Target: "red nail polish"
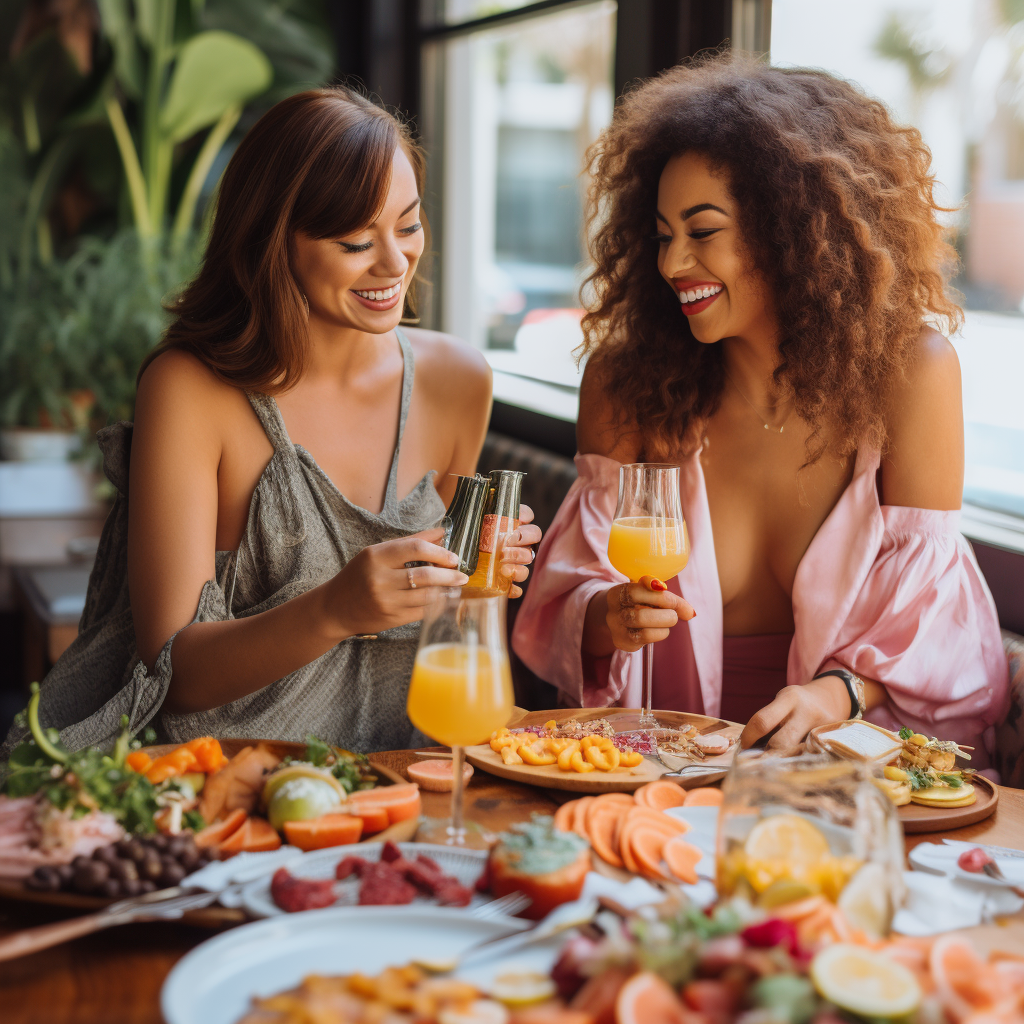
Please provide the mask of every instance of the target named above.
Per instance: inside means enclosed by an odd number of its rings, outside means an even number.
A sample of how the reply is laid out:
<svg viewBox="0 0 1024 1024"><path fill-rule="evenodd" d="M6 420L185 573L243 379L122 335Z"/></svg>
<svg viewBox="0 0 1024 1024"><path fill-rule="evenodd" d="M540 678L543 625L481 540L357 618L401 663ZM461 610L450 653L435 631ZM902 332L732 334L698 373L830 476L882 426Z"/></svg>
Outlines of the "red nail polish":
<svg viewBox="0 0 1024 1024"><path fill-rule="evenodd" d="M664 582L657 578L652 578L651 585L651 589L655 591L666 591L668 588Z"/></svg>

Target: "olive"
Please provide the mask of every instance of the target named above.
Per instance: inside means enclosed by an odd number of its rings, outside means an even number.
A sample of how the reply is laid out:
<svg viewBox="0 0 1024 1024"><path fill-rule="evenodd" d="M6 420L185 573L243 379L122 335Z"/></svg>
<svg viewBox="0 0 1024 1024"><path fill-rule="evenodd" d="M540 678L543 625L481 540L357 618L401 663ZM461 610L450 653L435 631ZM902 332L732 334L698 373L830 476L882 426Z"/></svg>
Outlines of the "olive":
<svg viewBox="0 0 1024 1024"><path fill-rule="evenodd" d="M164 866L158 856L151 852L139 866L138 870L140 875L143 879L155 881L160 877L164 870Z"/></svg>
<svg viewBox="0 0 1024 1024"><path fill-rule="evenodd" d="M200 851L194 845L190 848L184 850L178 859L182 866L189 871L196 869L199 865L200 861Z"/></svg>
<svg viewBox="0 0 1024 1024"><path fill-rule="evenodd" d="M143 892L142 885L143 883L137 878L125 879L121 881L121 888L125 895L129 897L134 897L139 895Z"/></svg>
<svg viewBox="0 0 1024 1024"><path fill-rule="evenodd" d="M25 881L26 888L37 891L57 891L61 885L61 877L53 866L39 866L34 871Z"/></svg>
<svg viewBox="0 0 1024 1024"><path fill-rule="evenodd" d="M169 841L169 836L158 833L149 837L149 844L154 849L162 852L167 849Z"/></svg>
<svg viewBox="0 0 1024 1024"><path fill-rule="evenodd" d="M188 847L190 841L190 837L180 836L174 836L167 845L167 853L173 857L179 860Z"/></svg>
<svg viewBox="0 0 1024 1024"><path fill-rule="evenodd" d="M55 869L59 877L61 887L66 888L70 887L75 871L74 867L70 864L57 865Z"/></svg>
<svg viewBox="0 0 1024 1024"><path fill-rule="evenodd" d="M85 864L90 863L90 858L82 855L77 855L71 862L71 867L76 870Z"/></svg>
<svg viewBox="0 0 1024 1024"><path fill-rule="evenodd" d="M115 845L110 845L98 848L94 852L92 859L108 863L108 865L112 864L119 859L119 854Z"/></svg>
<svg viewBox="0 0 1024 1024"><path fill-rule="evenodd" d="M179 885L185 876L185 869L179 864L173 861L169 863L165 863L164 869L160 877L159 881L160 887L170 887Z"/></svg>
<svg viewBox="0 0 1024 1024"><path fill-rule="evenodd" d="M131 880L138 880L138 870L135 862L129 859L123 859L119 858L110 865L112 877L124 882Z"/></svg>
<svg viewBox="0 0 1024 1024"><path fill-rule="evenodd" d="M73 879L74 890L84 893L95 893L109 877L109 866L103 862L95 861L87 861L76 869Z"/></svg>
<svg viewBox="0 0 1024 1024"><path fill-rule="evenodd" d="M130 834L125 834L115 844L118 849L119 856L127 856L129 847L134 840Z"/></svg>
<svg viewBox="0 0 1024 1024"><path fill-rule="evenodd" d="M147 894L156 891L157 887L156 883L151 880L147 879L139 882L140 890L142 894Z"/></svg>
<svg viewBox="0 0 1024 1024"><path fill-rule="evenodd" d="M138 864L145 860L149 852L141 841L136 838L129 843L126 851L131 860Z"/></svg>
<svg viewBox="0 0 1024 1024"><path fill-rule="evenodd" d="M99 895L109 899L116 899L123 895L123 891L121 883L115 878L109 878L101 884L99 891Z"/></svg>

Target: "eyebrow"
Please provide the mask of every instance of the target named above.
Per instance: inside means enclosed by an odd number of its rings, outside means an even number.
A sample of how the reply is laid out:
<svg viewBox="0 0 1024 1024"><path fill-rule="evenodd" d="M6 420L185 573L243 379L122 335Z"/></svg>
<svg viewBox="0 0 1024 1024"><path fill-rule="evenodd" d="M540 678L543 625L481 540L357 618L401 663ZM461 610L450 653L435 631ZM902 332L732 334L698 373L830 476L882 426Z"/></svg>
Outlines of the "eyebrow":
<svg viewBox="0 0 1024 1024"><path fill-rule="evenodd" d="M414 209L421 202L421 198L417 196L417 198L400 214L400 218L403 217Z"/></svg>
<svg viewBox="0 0 1024 1024"><path fill-rule="evenodd" d="M709 210L713 210L726 216L730 216L726 211L716 205L709 203L702 203L688 208L682 211L681 218L684 222L698 213ZM656 211L656 218L667 225L669 221L660 211Z"/></svg>

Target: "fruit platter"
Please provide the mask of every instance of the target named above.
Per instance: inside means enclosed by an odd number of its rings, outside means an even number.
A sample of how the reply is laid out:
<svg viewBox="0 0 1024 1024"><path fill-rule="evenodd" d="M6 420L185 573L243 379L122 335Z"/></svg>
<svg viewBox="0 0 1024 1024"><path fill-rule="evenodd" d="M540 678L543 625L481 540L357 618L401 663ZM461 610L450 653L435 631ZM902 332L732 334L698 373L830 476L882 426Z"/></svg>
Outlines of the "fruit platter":
<svg viewBox="0 0 1024 1024"><path fill-rule="evenodd" d="M682 769L684 773L673 776L682 787L705 786L725 776L743 726L719 719L679 712L656 712L663 728L640 730L636 728L636 712L607 708L530 712L509 727L494 731L488 743L467 747L465 753L468 762L494 775L535 786L591 794L619 792L628 793Z"/></svg>
<svg viewBox="0 0 1024 1024"><path fill-rule="evenodd" d="M91 748L73 753L63 749L54 730L42 730L37 720L38 690L25 711L32 737L15 750L5 771L0 802L0 896L94 910L121 899L177 887L189 874L216 860L291 846L298 852L374 840L405 840L415 833L421 809L418 785L365 758L336 749L311 736L304 744L204 737L180 745L146 746L124 729L110 754ZM189 921L217 925L244 918L239 911L216 907L190 913Z"/></svg>

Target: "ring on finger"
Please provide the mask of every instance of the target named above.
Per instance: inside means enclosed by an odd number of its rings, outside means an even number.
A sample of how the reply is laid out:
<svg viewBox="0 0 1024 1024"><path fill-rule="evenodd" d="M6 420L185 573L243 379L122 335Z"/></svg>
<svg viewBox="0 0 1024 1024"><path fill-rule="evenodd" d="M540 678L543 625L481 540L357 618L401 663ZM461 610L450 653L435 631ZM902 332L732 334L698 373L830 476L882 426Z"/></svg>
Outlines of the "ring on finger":
<svg viewBox="0 0 1024 1024"><path fill-rule="evenodd" d="M417 585L413 577L412 569L407 569L407 578L409 585L409 589L413 590L417 589Z"/></svg>

